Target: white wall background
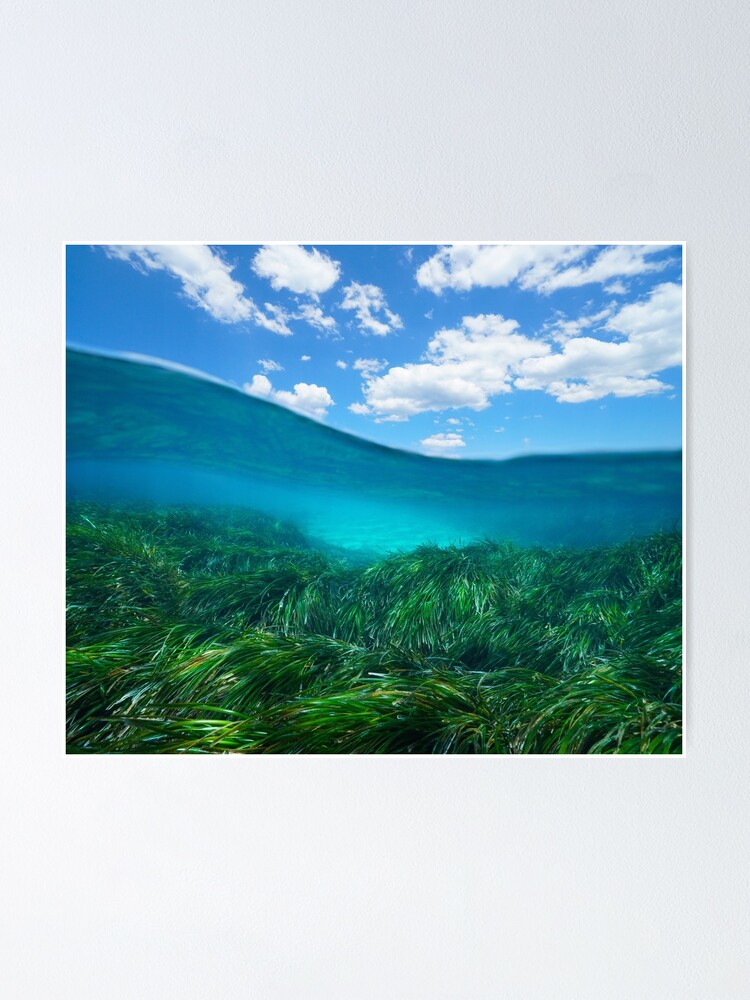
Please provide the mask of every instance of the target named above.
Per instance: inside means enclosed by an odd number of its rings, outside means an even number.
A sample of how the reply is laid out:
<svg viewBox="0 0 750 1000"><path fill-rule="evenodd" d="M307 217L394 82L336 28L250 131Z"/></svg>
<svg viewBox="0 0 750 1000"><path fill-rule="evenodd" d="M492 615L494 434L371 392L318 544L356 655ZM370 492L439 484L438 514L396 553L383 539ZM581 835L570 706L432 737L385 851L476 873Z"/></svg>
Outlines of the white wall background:
<svg viewBox="0 0 750 1000"><path fill-rule="evenodd" d="M741 0L631 0L627 3L521 0L478 2L165 0L4 2L0 19L0 188L3 361L2 417L3 631L2 739L6 926L2 977L11 998L336 1000L732 998L748 996L748 509L748 167L748 5ZM286 239L686 239L689 282L689 746L684 759L66 758L62 752L62 521L61 242L120 239Z"/></svg>

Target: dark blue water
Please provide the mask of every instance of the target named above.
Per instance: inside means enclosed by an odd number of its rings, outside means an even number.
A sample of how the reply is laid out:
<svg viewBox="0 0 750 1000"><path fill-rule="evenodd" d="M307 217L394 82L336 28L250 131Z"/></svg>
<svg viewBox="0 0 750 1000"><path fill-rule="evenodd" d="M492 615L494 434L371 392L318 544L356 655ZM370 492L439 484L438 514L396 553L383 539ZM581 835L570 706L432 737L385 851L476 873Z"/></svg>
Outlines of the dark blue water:
<svg viewBox="0 0 750 1000"><path fill-rule="evenodd" d="M297 523L307 534L329 544L375 552L410 548L427 540L444 544L497 536L521 544L589 546L678 526L681 520L681 453L540 456L501 461L474 461L433 458L391 449L348 435L231 388L161 366L67 350L67 442L69 499L136 500L156 502L247 505Z"/></svg>

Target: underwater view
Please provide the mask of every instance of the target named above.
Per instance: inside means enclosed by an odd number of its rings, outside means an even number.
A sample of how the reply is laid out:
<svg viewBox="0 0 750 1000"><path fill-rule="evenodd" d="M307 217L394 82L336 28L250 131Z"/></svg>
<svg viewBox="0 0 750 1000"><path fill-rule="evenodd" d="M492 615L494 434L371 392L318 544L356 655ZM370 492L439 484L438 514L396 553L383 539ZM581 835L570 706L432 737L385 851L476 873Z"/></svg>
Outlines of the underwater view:
<svg viewBox="0 0 750 1000"><path fill-rule="evenodd" d="M261 374L244 387L185 365L100 345L67 349L67 747L68 753L673 754L682 752L682 453L678 447L459 458L453 453L475 439L476 420L453 416L416 451L393 439L408 403L392 403L379 441L327 424L328 388L299 382L292 393L268 390ZM627 383L584 383L596 397L655 393L637 372ZM382 414L374 359L362 376L367 404L351 404L350 413ZM266 359L263 372L285 370ZM338 360L341 374L357 364ZM600 404L594 422L607 419Z"/></svg>
<svg viewBox="0 0 750 1000"><path fill-rule="evenodd" d="M461 462L394 451L335 431L266 401L161 366L68 351L68 749L77 752L168 752L667 753L681 750L681 457L677 454L541 457L495 462Z"/></svg>

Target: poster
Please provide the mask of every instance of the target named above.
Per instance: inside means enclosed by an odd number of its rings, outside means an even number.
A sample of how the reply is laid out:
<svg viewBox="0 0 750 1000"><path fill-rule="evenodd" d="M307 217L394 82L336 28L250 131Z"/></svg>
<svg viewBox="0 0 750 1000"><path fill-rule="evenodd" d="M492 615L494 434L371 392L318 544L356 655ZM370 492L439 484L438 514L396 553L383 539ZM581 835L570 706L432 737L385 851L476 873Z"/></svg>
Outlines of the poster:
<svg viewBox="0 0 750 1000"><path fill-rule="evenodd" d="M68 245L66 254L67 426L67 749L69 753L362 754L678 754L682 752L683 245L666 243L166 244Z"/></svg>

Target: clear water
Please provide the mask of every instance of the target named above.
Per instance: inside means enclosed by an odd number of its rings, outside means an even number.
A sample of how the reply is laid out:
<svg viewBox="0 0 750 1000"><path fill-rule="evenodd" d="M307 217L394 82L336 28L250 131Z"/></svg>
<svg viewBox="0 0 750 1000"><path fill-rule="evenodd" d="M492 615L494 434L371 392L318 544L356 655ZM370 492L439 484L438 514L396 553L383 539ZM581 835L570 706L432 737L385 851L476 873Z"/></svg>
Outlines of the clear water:
<svg viewBox="0 0 750 1000"><path fill-rule="evenodd" d="M371 553L411 548L423 542L462 543L485 537L503 538L523 545L588 546L681 526L681 452L523 457L506 461L475 461L432 458L391 449L353 437L231 388L162 367L68 349L67 356L67 415L68 491L69 499L128 500L217 505L246 505L294 522L308 535L330 545Z"/></svg>

